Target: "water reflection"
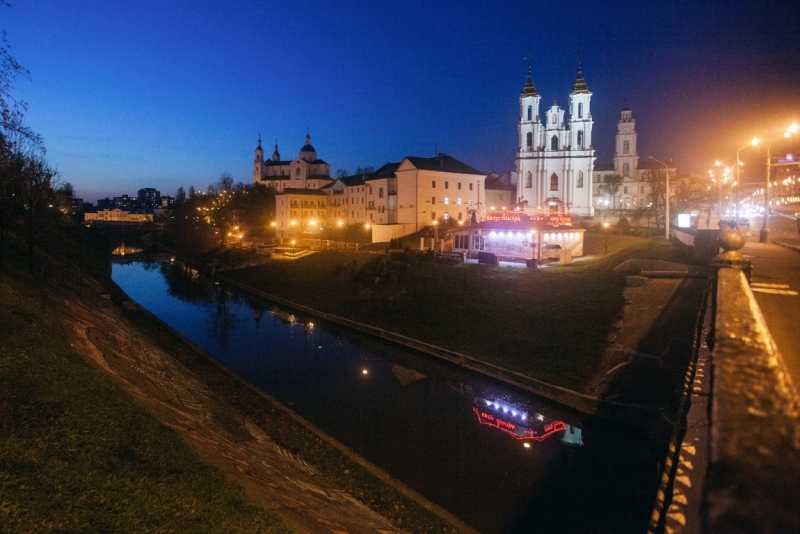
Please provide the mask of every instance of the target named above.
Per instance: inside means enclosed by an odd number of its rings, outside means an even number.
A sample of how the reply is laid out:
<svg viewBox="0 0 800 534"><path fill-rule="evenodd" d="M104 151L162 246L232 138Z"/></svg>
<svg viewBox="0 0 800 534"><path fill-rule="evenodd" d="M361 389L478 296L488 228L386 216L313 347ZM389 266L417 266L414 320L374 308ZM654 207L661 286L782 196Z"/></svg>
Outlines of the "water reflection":
<svg viewBox="0 0 800 534"><path fill-rule="evenodd" d="M523 532L644 531L655 494L661 451L628 430L607 429L604 424L457 368L373 338L365 337L221 287L188 268L167 259L156 268L142 264L114 264L113 277L128 295L229 367L377 465L482 532ZM558 521L542 522L544 516Z"/></svg>

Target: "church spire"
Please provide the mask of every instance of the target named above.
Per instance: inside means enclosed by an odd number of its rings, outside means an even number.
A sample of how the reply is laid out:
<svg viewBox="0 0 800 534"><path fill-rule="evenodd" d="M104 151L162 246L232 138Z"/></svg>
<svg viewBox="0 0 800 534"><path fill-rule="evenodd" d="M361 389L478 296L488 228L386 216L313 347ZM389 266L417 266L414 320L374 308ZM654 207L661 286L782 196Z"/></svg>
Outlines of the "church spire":
<svg viewBox="0 0 800 534"><path fill-rule="evenodd" d="M529 68L527 76L527 80L523 89L522 95L525 96L539 96L539 95L532 81L531 69Z"/></svg>
<svg viewBox="0 0 800 534"><path fill-rule="evenodd" d="M590 92L582 75L582 51L579 50L575 53L578 59L578 63L577 74L574 86L571 94L582 93L588 93Z"/></svg>

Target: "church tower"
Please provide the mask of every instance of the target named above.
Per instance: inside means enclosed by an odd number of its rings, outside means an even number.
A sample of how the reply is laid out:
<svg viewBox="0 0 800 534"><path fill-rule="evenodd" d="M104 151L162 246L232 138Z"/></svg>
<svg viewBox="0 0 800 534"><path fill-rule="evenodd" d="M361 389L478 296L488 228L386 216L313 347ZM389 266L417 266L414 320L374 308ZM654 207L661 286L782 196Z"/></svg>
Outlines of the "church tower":
<svg viewBox="0 0 800 534"><path fill-rule="evenodd" d="M590 111L591 93L588 89L580 68L569 100L569 118L555 100L543 116L539 115L540 96L533 85L530 73L520 98L519 148L516 159L517 177L517 202L531 215L554 211L566 211L578 216L593 216L591 177L594 155L591 139L593 122Z"/></svg>
<svg viewBox="0 0 800 534"><path fill-rule="evenodd" d="M261 145L261 141L260 137L259 137L257 146L255 150L255 154L253 176L253 182L257 183L262 180L263 172L263 166L264 162L263 158L264 152Z"/></svg>
<svg viewBox="0 0 800 534"><path fill-rule="evenodd" d="M624 179L630 179L635 176L638 165L638 155L636 143L637 137L635 130L635 119L632 118L632 111L627 107L622 110L620 119L618 122L618 130L616 136L614 163L615 171L621 175Z"/></svg>

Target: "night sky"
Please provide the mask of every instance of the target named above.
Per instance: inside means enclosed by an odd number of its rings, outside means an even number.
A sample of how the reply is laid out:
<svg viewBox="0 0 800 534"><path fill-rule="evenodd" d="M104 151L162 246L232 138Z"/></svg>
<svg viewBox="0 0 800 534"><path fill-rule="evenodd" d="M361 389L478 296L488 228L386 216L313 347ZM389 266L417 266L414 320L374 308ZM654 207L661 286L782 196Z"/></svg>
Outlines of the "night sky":
<svg viewBox="0 0 800 534"><path fill-rule="evenodd" d="M28 102L27 124L43 136L49 160L86 200L136 193L140 187L153 187L173 196L178 186L204 188L225 171L248 184L251 180L253 152L260 133L268 155L277 138L283 160L295 158L308 130L319 157L331 164L331 170L381 165L411 155L430 157L443 151L486 173L512 171L517 147L518 99L528 71L528 53L543 112L553 99L566 108L581 49L584 76L591 92L597 162L610 162L619 112L628 105L636 118L640 158L674 159L681 171L706 172L716 158L735 162L735 150L756 135L778 136L791 121L800 121L800 1L547 2L509 1L306 2L139 0L128 2L13 0L11 7L0 7L0 28L5 29L15 58L31 72L31 79L18 79L12 94ZM763 149L746 149L745 177L762 169ZM773 144L773 151L799 151L800 143Z"/></svg>

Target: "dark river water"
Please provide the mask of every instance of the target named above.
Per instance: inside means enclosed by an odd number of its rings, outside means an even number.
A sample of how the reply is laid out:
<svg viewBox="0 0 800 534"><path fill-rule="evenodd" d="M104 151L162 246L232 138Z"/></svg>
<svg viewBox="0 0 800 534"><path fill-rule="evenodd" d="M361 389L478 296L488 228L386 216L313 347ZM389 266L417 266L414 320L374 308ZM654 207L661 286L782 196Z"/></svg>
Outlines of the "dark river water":
<svg viewBox="0 0 800 534"><path fill-rule="evenodd" d="M148 262L115 262L112 278L130 297L248 381L257 386L404 483L483 533L527 532L645 532L654 501L664 445L649 442L641 432L587 417L504 385L379 340L375 340L218 285L188 267L164 259Z"/></svg>

